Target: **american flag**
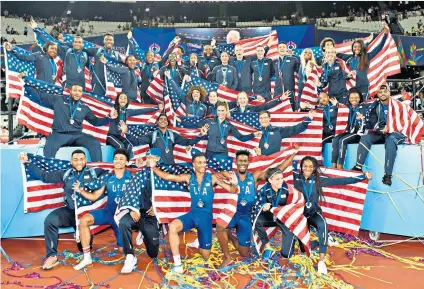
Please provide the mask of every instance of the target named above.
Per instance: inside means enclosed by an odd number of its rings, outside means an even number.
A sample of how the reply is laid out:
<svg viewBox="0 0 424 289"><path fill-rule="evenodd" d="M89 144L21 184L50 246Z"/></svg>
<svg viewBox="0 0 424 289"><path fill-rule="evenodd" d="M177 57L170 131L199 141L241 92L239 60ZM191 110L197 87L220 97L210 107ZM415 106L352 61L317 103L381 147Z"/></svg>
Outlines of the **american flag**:
<svg viewBox="0 0 424 289"><path fill-rule="evenodd" d="M287 204L284 206L280 206L272 208L271 211L275 218L276 218L288 227L291 232L303 243L307 254L310 255L310 236L306 218L303 214L305 201L302 193L295 189L292 185L288 184L287 186L288 192ZM266 202L266 193L270 186L268 183L267 185L263 186L256 195L255 205L252 214L253 225L252 229L254 233L253 237L256 249L258 253L262 252L264 245L260 240L255 230L255 226L257 219L261 212L263 207ZM265 228L269 239L276 233L278 227Z"/></svg>
<svg viewBox="0 0 424 289"><path fill-rule="evenodd" d="M155 124L158 118L161 113L162 112L158 109L156 112L152 112L144 113L143 114L129 117L126 120L126 124L129 125L148 124L152 125ZM127 109L134 110L150 108L157 108L157 105L145 104L138 103L134 102L130 102Z"/></svg>
<svg viewBox="0 0 424 289"><path fill-rule="evenodd" d="M244 56L251 56L256 55L256 48L258 45L267 46L271 36L272 40L269 48L270 48L267 54L267 58L275 59L278 57L278 53L277 49L278 45L278 36L276 31L272 31L269 35L262 36L251 38L241 40L236 43L226 44L219 45L219 50L222 52L227 52L231 56L235 56L234 49L235 45L242 45L244 52Z"/></svg>
<svg viewBox="0 0 424 289"><path fill-rule="evenodd" d="M177 183L163 180L154 174L153 179L152 191L153 205L156 216L159 222L164 224L169 223L176 218L186 213L190 210L191 202L190 192L187 183ZM217 186L214 190L213 210L214 222L223 226L226 227L236 212L238 195L233 193L230 193ZM163 166L160 168L168 173L177 175L184 174L192 174L194 169L190 166L173 165L171 166ZM219 170L219 167L210 168L215 171Z"/></svg>
<svg viewBox="0 0 424 289"><path fill-rule="evenodd" d="M164 88L164 80L161 79L159 73L157 73L155 77L154 77L146 91L147 96L148 95L157 103L163 102Z"/></svg>
<svg viewBox="0 0 424 289"><path fill-rule="evenodd" d="M29 62L18 59L14 54L6 50L3 44L3 48L5 60L6 84L6 96L12 98L19 98L24 95L24 81L17 76L22 72L26 72L28 78L35 79L36 75L36 70L34 62ZM62 74L63 62L59 57L55 57L54 59L56 66L57 72L56 85L62 86L60 79ZM14 51L21 55L29 55L32 53L17 46L14 46Z"/></svg>
<svg viewBox="0 0 424 289"><path fill-rule="evenodd" d="M337 186L322 187L324 199L320 200L319 204L322 209L328 225L328 229L330 230L353 235L358 235L359 231L368 183L368 179L365 179L360 182L353 184ZM352 177L357 177L363 174L362 172L352 171L322 167L320 167L322 174L329 178ZM297 176L300 171L300 163L294 161L294 175Z"/></svg>
<svg viewBox="0 0 424 289"><path fill-rule="evenodd" d="M179 87L174 87L170 80L166 79L165 78L166 90L165 88L164 103L165 111L168 118L174 118L175 115L180 116L185 116L186 114L186 108L185 104L181 101L179 94L182 93L185 95L186 93L182 91ZM178 92L175 90L179 90Z"/></svg>
<svg viewBox="0 0 424 289"><path fill-rule="evenodd" d="M424 126L423 122L421 118L410 106L403 104L403 103L392 98L389 98L389 105L387 121L388 133L396 132L400 132L407 137L406 141L413 144L419 144L424 133Z"/></svg>
<svg viewBox="0 0 424 289"><path fill-rule="evenodd" d="M42 29L38 27L37 28L33 30L36 31L44 36L44 38L58 45L58 47L61 46L68 47L63 44L59 42L43 29ZM85 87L85 91L89 92L92 91L91 80L91 75L90 70L86 67L84 67ZM34 32L35 39L38 45L41 47L46 43L44 39L35 33ZM73 37L69 35L64 35L64 38L65 42L69 42L72 43L73 41ZM65 82L66 78L65 74L61 75L61 80L59 75L57 79L60 83ZM90 43L85 41L84 40L83 47L84 48L90 47L88 43ZM64 59L62 59L63 63ZM87 60L90 61L90 59ZM68 40L70 41L65 41ZM73 48L68 48L71 49Z"/></svg>
<svg viewBox="0 0 424 289"><path fill-rule="evenodd" d="M335 135L341 134L342 133L346 131L349 115L349 108L345 105L339 103L338 106L337 116L336 125ZM356 116L357 115L353 116L356 117Z"/></svg>
<svg viewBox="0 0 424 289"><path fill-rule="evenodd" d="M26 213L39 212L46 209L52 209L64 206L64 198L63 183L45 183L39 179L38 175L27 165L23 163L22 168L24 191L24 212ZM69 161L41 157L28 154L28 157L32 164L46 172L52 172L71 169L72 167ZM107 194L102 195L97 201L93 202L86 199L80 194L76 194L77 212L78 218L80 218L85 214L93 210L100 209L106 206L107 202ZM100 231L107 226L92 226L90 229L92 234ZM105 174L99 178L105 178L109 174ZM87 165L94 169L94 167L88 164Z"/></svg>
<svg viewBox="0 0 424 289"><path fill-rule="evenodd" d="M51 128L53 123L54 111L49 105L42 102L37 96L33 95L31 90L28 88L31 86L44 92L52 94L59 94L58 98L62 92L60 88L35 79L28 79L24 78L26 83L25 86L25 94L20 100L20 104L17 113L17 117L18 123L23 125L36 132L46 136L51 133ZM82 102L88 106L93 112L96 117L102 118L107 117L113 106L112 101L108 98L95 95L85 94L82 98ZM106 144L106 139L109 129L109 124L97 127L84 120L82 132L93 136L102 144Z"/></svg>
<svg viewBox="0 0 424 289"><path fill-rule="evenodd" d="M319 100L318 96L317 85L320 76L322 72L321 71L317 66L314 66L309 75L302 91L301 97L300 101L303 102L310 103L313 105L318 105Z"/></svg>
<svg viewBox="0 0 424 289"><path fill-rule="evenodd" d="M132 38L128 41L131 41L133 45L135 51L139 59L142 63L144 63L146 62L145 57L145 53L147 52L142 49L141 48L135 39L136 38ZM159 54L154 53L154 60L155 62L159 62L162 58ZM127 55L133 55L129 45L127 47Z"/></svg>

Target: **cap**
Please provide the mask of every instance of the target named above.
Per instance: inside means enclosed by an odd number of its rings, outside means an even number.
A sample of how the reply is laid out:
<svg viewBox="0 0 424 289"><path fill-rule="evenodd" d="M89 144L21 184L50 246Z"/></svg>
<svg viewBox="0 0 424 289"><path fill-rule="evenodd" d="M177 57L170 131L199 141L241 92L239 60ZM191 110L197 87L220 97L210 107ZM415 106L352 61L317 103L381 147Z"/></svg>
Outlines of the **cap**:
<svg viewBox="0 0 424 289"><path fill-rule="evenodd" d="M382 83L384 84L380 85L379 89L389 89L389 87L387 83Z"/></svg>

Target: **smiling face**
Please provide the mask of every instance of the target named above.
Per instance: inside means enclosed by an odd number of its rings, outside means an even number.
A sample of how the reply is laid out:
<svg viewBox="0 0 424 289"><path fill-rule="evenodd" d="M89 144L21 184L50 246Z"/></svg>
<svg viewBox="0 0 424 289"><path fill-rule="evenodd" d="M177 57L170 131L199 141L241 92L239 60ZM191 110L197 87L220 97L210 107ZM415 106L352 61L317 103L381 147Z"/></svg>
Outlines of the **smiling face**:
<svg viewBox="0 0 424 289"><path fill-rule="evenodd" d="M213 105L216 104L217 100L218 102L218 97L216 92L214 91L213 91L209 93L209 103Z"/></svg>
<svg viewBox="0 0 424 289"><path fill-rule="evenodd" d="M360 42L355 42L353 45L353 52L355 55L359 55L361 54L362 46Z"/></svg>
<svg viewBox="0 0 424 289"><path fill-rule="evenodd" d="M242 46L240 45L236 45L234 49L235 49L235 55L241 57L243 56L244 52L244 50Z"/></svg>
<svg viewBox="0 0 424 289"><path fill-rule="evenodd" d="M83 45L83 39L80 37L75 37L73 42L73 46L74 50L79 51L82 49Z"/></svg>
<svg viewBox="0 0 424 289"><path fill-rule="evenodd" d="M121 93L118 100L119 104L119 105L121 108L126 106L128 102L128 96L126 94L122 93L122 95Z"/></svg>
<svg viewBox="0 0 424 289"><path fill-rule="evenodd" d="M85 154L81 153L75 153L74 155L73 153L71 160L71 164L74 169L78 171L82 171L82 170L86 165L86 158Z"/></svg>
<svg viewBox="0 0 424 289"><path fill-rule="evenodd" d="M125 155L117 153L114 157L113 164L115 170L120 169L124 169L128 161Z"/></svg>
<svg viewBox="0 0 424 289"><path fill-rule="evenodd" d="M157 123L159 128L162 129L166 129L168 125L168 120L166 116L165 115L161 115L159 118Z"/></svg>
<svg viewBox="0 0 424 289"><path fill-rule="evenodd" d="M171 65L171 66L175 66L176 65L176 61L177 57L176 54L172 53L171 53L168 58L168 60Z"/></svg>
<svg viewBox="0 0 424 289"><path fill-rule="evenodd" d="M266 112L259 114L259 120L261 127L266 128L269 126L270 122L270 117Z"/></svg>
<svg viewBox="0 0 424 289"><path fill-rule="evenodd" d="M278 52L280 56L285 56L287 53L287 45L283 43L279 43L281 44L278 44Z"/></svg>
<svg viewBox="0 0 424 289"><path fill-rule="evenodd" d="M327 49L326 48L325 55L326 61L329 63L333 63L335 61L336 55L336 49L335 51L334 47L332 47Z"/></svg>
<svg viewBox="0 0 424 289"><path fill-rule="evenodd" d="M225 120L227 116L228 111L227 110L225 106L223 105L219 105L217 108L217 113L218 119L223 120Z"/></svg>
<svg viewBox="0 0 424 289"><path fill-rule="evenodd" d="M104 38L104 46L108 49L112 49L114 44L114 37L110 35L106 35Z"/></svg>
<svg viewBox="0 0 424 289"><path fill-rule="evenodd" d="M204 48L204 52L203 50L204 56L207 56L205 57L210 58L212 56L213 50L212 46L208 45L205 45Z"/></svg>
<svg viewBox="0 0 424 289"><path fill-rule="evenodd" d="M305 160L302 165L302 172L305 178L309 178L313 173L315 168L311 160Z"/></svg>
<svg viewBox="0 0 424 289"><path fill-rule="evenodd" d="M312 51L309 49L305 49L304 56L304 60L307 61L311 60L312 58Z"/></svg>
<svg viewBox="0 0 424 289"><path fill-rule="evenodd" d="M388 100L388 99L390 96L390 90L383 86L384 87L380 88L377 94L380 101L384 101Z"/></svg>
<svg viewBox="0 0 424 289"><path fill-rule="evenodd" d="M150 51L146 53L146 60L148 64L150 64L154 62L154 54Z"/></svg>
<svg viewBox="0 0 424 289"><path fill-rule="evenodd" d="M205 173L206 169L206 164L207 164L205 156L199 156L195 158L193 162L193 166L196 172L201 173Z"/></svg>
<svg viewBox="0 0 424 289"><path fill-rule="evenodd" d="M237 169L240 174L246 174L249 164L249 157L246 155L238 155L236 159L236 161Z"/></svg>
<svg viewBox="0 0 424 289"><path fill-rule="evenodd" d="M274 174L271 178L268 179L268 180L274 190L275 191L279 190L281 187L284 181L282 172Z"/></svg>
<svg viewBox="0 0 424 289"><path fill-rule="evenodd" d="M238 106L244 107L248 105L249 101L246 93L242 92L238 94L237 99L237 103L240 105Z"/></svg>
<svg viewBox="0 0 424 289"><path fill-rule="evenodd" d="M74 101L79 101L81 98L83 94L82 91L83 91L81 86L77 85L73 85L71 89L71 96Z"/></svg>
<svg viewBox="0 0 424 289"><path fill-rule="evenodd" d="M200 101L200 98L201 94L199 90L195 89L192 91L192 95L191 95L194 101L198 101L196 102Z"/></svg>
<svg viewBox="0 0 424 289"><path fill-rule="evenodd" d="M263 47L260 46L256 48L256 54L258 59L260 60L264 58L265 51Z"/></svg>
<svg viewBox="0 0 424 289"><path fill-rule="evenodd" d="M227 65L229 60L229 56L228 54L224 52L224 53L221 54L221 61L223 65Z"/></svg>
<svg viewBox="0 0 424 289"><path fill-rule="evenodd" d="M359 104L360 100L360 95L357 93L351 93L349 96L349 103L354 107L355 107Z"/></svg>
<svg viewBox="0 0 424 289"><path fill-rule="evenodd" d="M326 41L324 44L325 51L327 51L327 49L334 48L334 45L332 41Z"/></svg>
<svg viewBox="0 0 424 289"><path fill-rule="evenodd" d="M57 46L53 44L51 45L49 45L47 51L47 55L51 57L52 58L56 57L57 55Z"/></svg>
<svg viewBox="0 0 424 289"><path fill-rule="evenodd" d="M137 62L135 57L133 56L128 56L126 60L127 64L130 69L134 69L136 66L136 62Z"/></svg>
<svg viewBox="0 0 424 289"><path fill-rule="evenodd" d="M191 54L190 57L190 65L194 66L195 65L197 64L198 59L196 54Z"/></svg>
<svg viewBox="0 0 424 289"><path fill-rule="evenodd" d="M319 103L324 106L328 104L329 102L329 97L327 93L323 92L321 94L320 92L319 99Z"/></svg>

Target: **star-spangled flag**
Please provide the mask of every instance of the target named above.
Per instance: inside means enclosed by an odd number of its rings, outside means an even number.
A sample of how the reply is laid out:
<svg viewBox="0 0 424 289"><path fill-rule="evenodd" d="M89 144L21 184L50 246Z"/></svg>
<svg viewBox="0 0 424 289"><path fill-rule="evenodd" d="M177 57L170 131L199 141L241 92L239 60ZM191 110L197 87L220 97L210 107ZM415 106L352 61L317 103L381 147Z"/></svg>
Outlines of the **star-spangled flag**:
<svg viewBox="0 0 424 289"><path fill-rule="evenodd" d="M244 56L251 56L256 55L256 48L258 45L265 46L267 45L271 36L272 40L269 48L270 48L267 54L267 58L275 59L278 57L278 53L277 49L278 45L278 36L276 31L272 31L270 35L260 36L241 40L237 42L229 44L219 44L218 49L222 52L227 52L231 56L235 56L234 48L236 44L243 46Z"/></svg>
<svg viewBox="0 0 424 289"><path fill-rule="evenodd" d="M155 77L154 77L146 91L147 96L148 95L157 103L163 102L164 89L165 83L164 85L164 80L162 80L159 73L157 73Z"/></svg>
<svg viewBox="0 0 424 289"><path fill-rule="evenodd" d="M26 72L28 78L35 79L36 75L36 70L34 62L24 61L19 59L12 53L6 50L4 43L3 48L5 60L6 87L6 96L12 98L19 98L24 95L24 81L17 76L22 72ZM54 60L57 70L56 85L61 86L62 84L60 80L62 75L63 63L59 57L55 57ZM13 50L22 55L30 55L31 52L14 45Z"/></svg>
<svg viewBox="0 0 424 289"><path fill-rule="evenodd" d="M218 87L219 87L218 83L211 82L207 80L197 77L192 77L190 82L185 82L182 88L183 93L186 95L191 87L194 86L201 86L205 89L208 94L213 91L218 91Z"/></svg>
<svg viewBox="0 0 424 289"><path fill-rule="evenodd" d="M347 127L349 115L349 108L345 105L340 103L338 104L337 115L336 126L335 131L335 135L341 134L341 133L345 132Z"/></svg>
<svg viewBox="0 0 424 289"><path fill-rule="evenodd" d="M422 120L420 116L409 106L397 100L390 98L389 101L389 106L387 116L387 127L389 133L396 132L402 133L406 138L406 142L413 144L419 144L421 140L424 133L424 125Z"/></svg>
<svg viewBox="0 0 424 289"><path fill-rule="evenodd" d="M25 94L20 100L20 104L17 113L17 117L18 123L23 125L36 132L46 136L50 134L53 121L54 113L53 108L40 100L38 96L33 94L33 91L29 88L31 87L50 94L58 94L59 98L63 92L59 87L34 79L27 79L25 76ZM113 102L109 98L85 93L81 99L83 103L87 105L92 111L96 117L103 118L108 116L113 106ZM89 134L96 138L101 144L106 144L106 139L109 129L109 124L102 126L94 126L87 121L84 120L82 124L83 128L82 132Z"/></svg>
<svg viewBox="0 0 424 289"><path fill-rule="evenodd" d="M135 39L134 37L128 40L132 42L136 55L134 56L137 56L142 63L141 64L141 65L146 62L145 56L146 52L145 50L141 49L141 48ZM159 54L155 53L151 50L150 50L154 55L154 60L155 62L159 62L162 58ZM130 47L128 43L127 50L127 55L133 55L133 51L130 48Z"/></svg>
<svg viewBox="0 0 424 289"><path fill-rule="evenodd" d="M368 184L369 179L365 179L357 183L346 185L322 187L324 198L319 201L319 206L322 208L324 216L328 225L328 229L334 231L357 236L359 232ZM352 177L357 177L363 174L362 172L352 171L322 167L320 167L322 174L329 178ZM297 161L293 163L293 168L294 178L297 178L300 172L300 162Z"/></svg>
<svg viewBox="0 0 424 289"><path fill-rule="evenodd" d="M24 194L24 213L32 213L39 212L46 209L50 209L59 208L64 206L64 198L63 183L44 183L35 172L27 164L23 164L22 167ZM34 165L46 172L50 172L73 169L70 163L71 162L62 160L46 158L39 156L28 154L29 161ZM107 194L104 194L98 198L94 203L86 199L80 194L76 194L77 212L79 218L93 210L100 209L106 206L107 202ZM91 234L97 233L108 226L91 226L90 228ZM93 169L98 167L87 163L87 167ZM98 177L101 178L106 178L108 174Z"/></svg>
<svg viewBox="0 0 424 289"><path fill-rule="evenodd" d="M170 118L174 118L174 116L185 116L186 114L186 106L181 100L179 96L180 93L187 94L178 88L180 87L175 87L171 82L169 79L165 79L166 88L165 91L164 99L165 107L165 111L169 119ZM176 90L180 90L181 91L176 91Z"/></svg>
<svg viewBox="0 0 424 289"><path fill-rule="evenodd" d="M191 207L191 200L189 188L187 183L177 183L163 180L154 174L153 179L154 179L152 192L153 206L155 211L155 215L160 223L165 224L169 223L176 218L188 212ZM236 211L238 194L234 193L230 193L218 186L214 188L213 213L213 223L219 224L226 228ZM177 175L184 174L190 174L194 173L191 165L189 166L175 165L167 166L163 165L161 169L168 173Z"/></svg>
<svg viewBox="0 0 424 289"><path fill-rule="evenodd" d="M125 188L122 193L122 196L116 210L114 217L115 222L119 225L119 222L122 217L131 211L139 213L141 204L140 203L141 196L145 193L146 185L150 180L150 168L146 167L140 171L134 174L130 182Z"/></svg>
<svg viewBox="0 0 424 289"><path fill-rule="evenodd" d="M59 47L59 46L69 48L67 49L71 49L73 48L67 46L53 38L52 36L43 29L39 27L38 27L34 29L34 36L37 43L40 47L43 47L46 42L45 40L50 41L54 43ZM91 80L91 75L90 70L86 67L84 67L85 89L85 91L89 92L92 91ZM66 81L66 74L62 73L61 74L57 79L61 83ZM67 37L65 38L69 40L71 39L70 43L74 42L73 41L73 37L68 35L63 35ZM44 36L44 38L39 35L37 34L40 34ZM61 59L61 60L63 64L64 59ZM56 57L60 60L59 56ZM90 59L87 60L90 61ZM63 41L66 42L68 41ZM84 46L82 47L85 48ZM55 61L56 63L56 58Z"/></svg>
<svg viewBox="0 0 424 289"><path fill-rule="evenodd" d="M287 204L283 206L274 207L270 210L274 217L287 226L289 229L303 244L307 254L310 255L310 235L306 217L303 215L305 200L302 193L297 190L291 185L287 184L288 193ZM260 240L258 235L255 230L256 222L267 200L267 194L271 190L269 182L260 189L256 195L255 204L252 213L252 218L253 224L252 228L253 234L253 238L257 252L261 253L264 247ZM265 229L269 239L276 233L278 226Z"/></svg>

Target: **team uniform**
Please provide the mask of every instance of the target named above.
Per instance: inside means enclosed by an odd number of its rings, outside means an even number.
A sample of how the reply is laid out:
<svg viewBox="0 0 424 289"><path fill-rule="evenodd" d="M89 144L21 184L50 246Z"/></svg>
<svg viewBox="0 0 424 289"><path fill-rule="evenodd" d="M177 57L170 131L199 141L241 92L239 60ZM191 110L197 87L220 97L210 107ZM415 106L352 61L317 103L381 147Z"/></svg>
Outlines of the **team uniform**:
<svg viewBox="0 0 424 289"><path fill-rule="evenodd" d="M283 94L287 90L291 92L290 95L290 102L292 106L294 112L300 105L295 101L296 97L294 92L295 84L295 72L299 71L300 62L298 58L294 56L287 55L282 58L280 57L273 61L273 65L275 73L275 83L274 96Z"/></svg>
<svg viewBox="0 0 424 289"><path fill-rule="evenodd" d="M189 212L177 218L179 219L183 225L182 232L186 232L194 228L198 230L199 248L210 251L212 243L212 227L213 215L212 210L214 194L212 182L212 174L207 171L203 177L201 186L199 188L195 173L190 178L190 184L189 182L191 201L191 208Z"/></svg>
<svg viewBox="0 0 424 289"><path fill-rule="evenodd" d="M227 228L236 228L237 239L240 246L249 247L250 245L252 235L251 216L251 211L253 206L255 202L256 192L256 186L254 178L252 173L247 172L245 181L241 181L238 175L237 176L240 189L238 196L237 211L228 225Z"/></svg>
<svg viewBox="0 0 424 289"><path fill-rule="evenodd" d="M106 183L107 201L106 207L98 210L91 211L90 213L93 217L94 221L93 225L111 225L115 235L117 242L118 248L123 246L122 240L122 236L118 226L114 219L114 215L118 204L122 196L123 192L131 179L131 173L126 170L122 178L118 179L114 173L108 179Z"/></svg>

